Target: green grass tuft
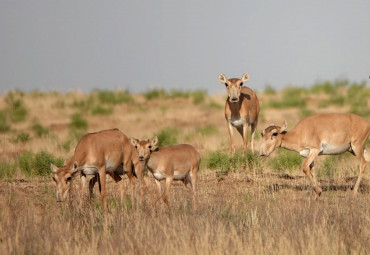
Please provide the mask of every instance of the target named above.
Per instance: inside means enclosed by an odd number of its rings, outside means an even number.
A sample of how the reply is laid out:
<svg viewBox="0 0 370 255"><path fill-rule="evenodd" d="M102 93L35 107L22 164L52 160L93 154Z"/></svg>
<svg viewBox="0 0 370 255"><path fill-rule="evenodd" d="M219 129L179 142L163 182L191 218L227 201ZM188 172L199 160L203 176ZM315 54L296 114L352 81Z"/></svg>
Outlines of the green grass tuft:
<svg viewBox="0 0 370 255"><path fill-rule="evenodd" d="M168 127L154 134L155 135L158 137L158 146L161 147L173 145L177 143L177 136L179 132L178 128Z"/></svg>
<svg viewBox="0 0 370 255"><path fill-rule="evenodd" d="M302 157L296 152L284 150L280 150L278 153L279 155L272 159L270 163L271 163L271 166L275 171L280 172L291 172L300 169L302 164Z"/></svg>

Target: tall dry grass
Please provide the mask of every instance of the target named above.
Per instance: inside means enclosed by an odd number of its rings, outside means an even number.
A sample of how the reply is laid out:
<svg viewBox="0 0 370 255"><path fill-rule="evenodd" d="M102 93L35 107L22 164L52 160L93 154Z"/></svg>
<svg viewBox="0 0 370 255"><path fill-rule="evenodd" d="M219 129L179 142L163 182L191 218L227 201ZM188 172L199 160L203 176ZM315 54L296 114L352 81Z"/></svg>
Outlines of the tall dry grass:
<svg viewBox="0 0 370 255"><path fill-rule="evenodd" d="M308 190L299 191L290 189L274 191L268 188L266 180L270 182L279 181L270 177L263 177L264 184L258 180L259 176L252 176L252 180L246 181L242 174L230 174L225 181L218 183L213 174L200 173L198 204L195 208L191 205L191 192L178 183L170 191L170 209L163 204L157 205L157 211L153 211L147 197L142 203L138 202L131 203L128 196L122 203L118 195L118 185L110 182L109 201L110 214L105 217L101 206L100 197L96 196L91 202L84 199L81 203L77 193L66 203L56 204L54 194L54 187L51 182L44 179L14 183L1 183L0 206L0 254L7 254L234 254L366 254L370 245L370 225L369 192L361 193L353 199L350 192L326 192L318 202L310 202Z"/></svg>
<svg viewBox="0 0 370 255"><path fill-rule="evenodd" d="M227 155L230 149L229 138L223 113L224 95L202 96L200 102L194 103L194 96L174 96L147 100L144 95L134 95L132 100L124 103L107 105L100 100L88 101L91 95L76 92L67 94L51 93L30 93L21 95L22 105L28 110L24 121L12 122L6 101L6 95L0 97L1 120L6 128L0 132L0 167L7 168L7 173L0 178L0 254L232 254L366 254L370 248L369 171L367 167L358 197L353 197L350 188L358 171L356 158L351 156L319 157L315 165L324 192L316 203L310 201L311 185L297 166L292 166L290 155L284 159L278 151L265 160L258 159L254 167L237 167L232 171L225 170L221 179L217 174L221 169L209 170L206 163L214 151L219 151L221 155ZM169 192L170 209L162 203L157 205L157 212L153 211L147 195L141 203L127 195L122 203L117 186L111 179L108 184L108 205L110 212L105 218L98 189L92 201L88 201L85 193L81 203L76 180L75 189L69 202L59 204L55 202L55 186L50 177L46 178L24 175L17 164L20 155L29 151L35 154L44 150L56 157L71 158L79 133L71 128L72 116L77 113L87 122L86 131L90 132L117 127L129 136L147 140L159 132L168 137L168 127L174 128L177 143L192 143L201 153L203 164L199 176L197 207L192 207L191 192L181 183L174 183ZM283 105L275 109L268 102L282 100L284 92L258 94L262 109L258 131L272 122L279 124L288 119L288 130L307 112L348 112L353 105L348 103L349 97L343 89L337 92L345 98L344 105L330 104L330 94L313 94L305 91L301 95L302 100L310 100L304 108ZM97 107L109 107L112 111L95 115L89 107L92 102ZM21 133L28 134L30 139L24 142L14 142ZM238 150L242 149L242 139L236 136ZM150 190L155 191L154 181L150 179ZM258 134L254 145L258 149L260 140ZM48 130L40 135L37 130ZM281 168L276 170L276 161ZM324 99L327 106L322 108ZM369 100L360 102L369 104Z"/></svg>

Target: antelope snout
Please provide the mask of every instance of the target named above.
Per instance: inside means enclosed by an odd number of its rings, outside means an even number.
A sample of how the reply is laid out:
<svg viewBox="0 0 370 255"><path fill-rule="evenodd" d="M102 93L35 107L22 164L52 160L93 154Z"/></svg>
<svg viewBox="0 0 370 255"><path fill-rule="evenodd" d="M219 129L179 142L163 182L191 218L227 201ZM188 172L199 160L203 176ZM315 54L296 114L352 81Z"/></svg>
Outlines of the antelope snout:
<svg viewBox="0 0 370 255"><path fill-rule="evenodd" d="M144 156L139 156L139 161L144 161Z"/></svg>
<svg viewBox="0 0 370 255"><path fill-rule="evenodd" d="M234 97L230 100L233 102L238 102L240 100L236 97Z"/></svg>

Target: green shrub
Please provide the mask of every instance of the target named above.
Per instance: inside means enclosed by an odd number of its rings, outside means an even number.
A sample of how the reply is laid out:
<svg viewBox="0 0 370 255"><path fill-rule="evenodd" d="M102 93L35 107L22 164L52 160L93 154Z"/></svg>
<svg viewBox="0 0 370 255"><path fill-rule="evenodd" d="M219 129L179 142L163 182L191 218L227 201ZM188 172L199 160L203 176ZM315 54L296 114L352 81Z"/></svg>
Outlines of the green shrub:
<svg viewBox="0 0 370 255"><path fill-rule="evenodd" d="M32 129L36 135L38 137L47 136L49 134L49 130L41 125L40 123L35 123L32 127Z"/></svg>
<svg viewBox="0 0 370 255"><path fill-rule="evenodd" d="M218 103L212 100L212 101L209 102L208 106L211 108L219 110L223 109L224 107L225 106L221 105Z"/></svg>
<svg viewBox="0 0 370 255"><path fill-rule="evenodd" d="M310 89L310 93L311 92L315 94L324 93L324 94L333 95L337 94L340 88L344 88L348 86L349 82L346 80L337 80L333 82L327 81L326 81L322 83L317 83L313 85Z"/></svg>
<svg viewBox="0 0 370 255"><path fill-rule="evenodd" d="M282 108L286 108L295 107L302 108L306 107L306 101L304 97L304 94L308 91L304 88L294 87L287 87L282 91L283 95L283 96L282 100L276 101L272 101L268 104L270 107L282 109Z"/></svg>
<svg viewBox="0 0 370 255"><path fill-rule="evenodd" d="M149 100L163 98L169 97L168 96L167 92L163 89L153 89L148 91L143 94L146 99Z"/></svg>
<svg viewBox="0 0 370 255"><path fill-rule="evenodd" d="M168 95L168 97L173 98L189 98L190 94L190 92L189 91L185 91L174 89L172 89Z"/></svg>
<svg viewBox="0 0 370 255"><path fill-rule="evenodd" d="M97 97L100 102L106 104L118 104L123 103L134 102L134 100L133 98L128 91L119 91L99 90L95 90L93 94L96 94Z"/></svg>
<svg viewBox="0 0 370 255"><path fill-rule="evenodd" d="M269 95L275 95L276 93L276 91L272 86L268 85L265 87L264 94Z"/></svg>
<svg viewBox="0 0 370 255"><path fill-rule="evenodd" d="M207 126L199 127L195 130L203 136L208 136L214 134L216 134L218 131L217 127L213 125L205 125Z"/></svg>
<svg viewBox="0 0 370 255"><path fill-rule="evenodd" d="M15 173L15 165L5 161L0 161L0 179L9 178L13 177L13 176Z"/></svg>
<svg viewBox="0 0 370 255"><path fill-rule="evenodd" d="M205 159L207 168L211 169L224 174L230 171L235 171L248 169L251 171L260 169L261 167L259 158L257 154L249 152L243 152L237 151L232 158L229 154L218 151L214 151L209 153L209 154Z"/></svg>
<svg viewBox="0 0 370 255"><path fill-rule="evenodd" d="M24 132L21 132L12 139L12 142L18 143L19 142L24 143L28 142L31 138L29 134Z"/></svg>
<svg viewBox="0 0 370 255"><path fill-rule="evenodd" d="M343 106L345 103L345 97L341 95L335 95L337 96L332 96L327 99L320 102L319 105L320 108L324 108L330 105L332 105Z"/></svg>
<svg viewBox="0 0 370 255"><path fill-rule="evenodd" d="M178 132L179 132L177 128L169 127L166 128L154 134L155 135L158 137L158 146L161 147L173 145L177 143L177 138Z"/></svg>
<svg viewBox="0 0 370 255"><path fill-rule="evenodd" d="M10 127L7 122L7 116L5 112L1 111L0 114L0 133L6 132L10 130Z"/></svg>
<svg viewBox="0 0 370 255"><path fill-rule="evenodd" d="M34 154L30 152L26 152L22 154L18 157L18 164L20 168L20 169L25 175L30 176L45 176L50 174L50 164L52 163L59 167L63 166L63 160L62 158L58 158L51 154L43 150L39 152L34 155Z"/></svg>
<svg viewBox="0 0 370 255"><path fill-rule="evenodd" d="M62 149L67 152L70 151L72 143L72 141L71 140L67 140L58 145L58 148L61 149Z"/></svg>
<svg viewBox="0 0 370 255"><path fill-rule="evenodd" d="M113 112L113 108L111 107L105 107L100 105L96 105L98 106L93 107L91 111L93 115L105 115L112 114Z"/></svg>
<svg viewBox="0 0 370 255"><path fill-rule="evenodd" d="M86 130L88 126L87 120L83 118L80 114L76 113L71 116L71 120L70 127L71 129L80 130Z"/></svg>
<svg viewBox="0 0 370 255"><path fill-rule="evenodd" d="M302 164L302 157L296 152L284 150L278 152L278 156L277 156L271 160L271 165L274 170L278 172L292 172L292 171L300 169Z"/></svg>
<svg viewBox="0 0 370 255"><path fill-rule="evenodd" d="M207 92L204 90L196 90L191 93L193 103L195 104L199 104L206 101L205 100L205 99L207 95Z"/></svg>
<svg viewBox="0 0 370 255"><path fill-rule="evenodd" d="M19 92L15 91L17 92L9 92L5 98L5 102L6 102L9 108L9 112L11 121L14 122L19 122L25 120L26 117L28 112L26 108L24 107L22 97L23 97L23 93Z"/></svg>
<svg viewBox="0 0 370 255"><path fill-rule="evenodd" d="M341 155L329 155L331 156L327 156L324 161L323 164L318 167L316 167L316 171L317 177L332 177L335 169L337 168L338 164L338 160Z"/></svg>
<svg viewBox="0 0 370 255"><path fill-rule="evenodd" d="M300 118L302 118L313 115L314 113L314 111L310 110L305 107L301 107L303 108L300 108L300 112L299 113Z"/></svg>

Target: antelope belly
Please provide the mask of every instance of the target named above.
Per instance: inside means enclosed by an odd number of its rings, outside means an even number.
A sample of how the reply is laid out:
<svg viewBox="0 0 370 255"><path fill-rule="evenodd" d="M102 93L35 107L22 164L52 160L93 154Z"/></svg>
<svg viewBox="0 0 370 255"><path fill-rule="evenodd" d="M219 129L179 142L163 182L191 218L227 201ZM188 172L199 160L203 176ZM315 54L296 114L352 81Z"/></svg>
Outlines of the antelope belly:
<svg viewBox="0 0 370 255"><path fill-rule="evenodd" d="M188 173L182 173L175 171L174 172L174 180L183 180L187 174Z"/></svg>
<svg viewBox="0 0 370 255"><path fill-rule="evenodd" d="M343 153L349 150L350 146L350 143L346 144L338 145L334 145L326 143L322 143L322 154L327 155L334 155Z"/></svg>
<svg viewBox="0 0 370 255"><path fill-rule="evenodd" d="M84 166L82 170L82 172L86 175L94 175L98 173L98 169L94 166Z"/></svg>
<svg viewBox="0 0 370 255"><path fill-rule="evenodd" d="M243 118L239 117L240 118L235 118L231 117L229 120L229 122L230 122L232 126L236 127L240 126L244 126L246 122L247 121Z"/></svg>
<svg viewBox="0 0 370 255"><path fill-rule="evenodd" d="M153 177L154 175L155 179L160 180L164 179L167 177L165 175L159 172L155 172L154 174L153 172Z"/></svg>

